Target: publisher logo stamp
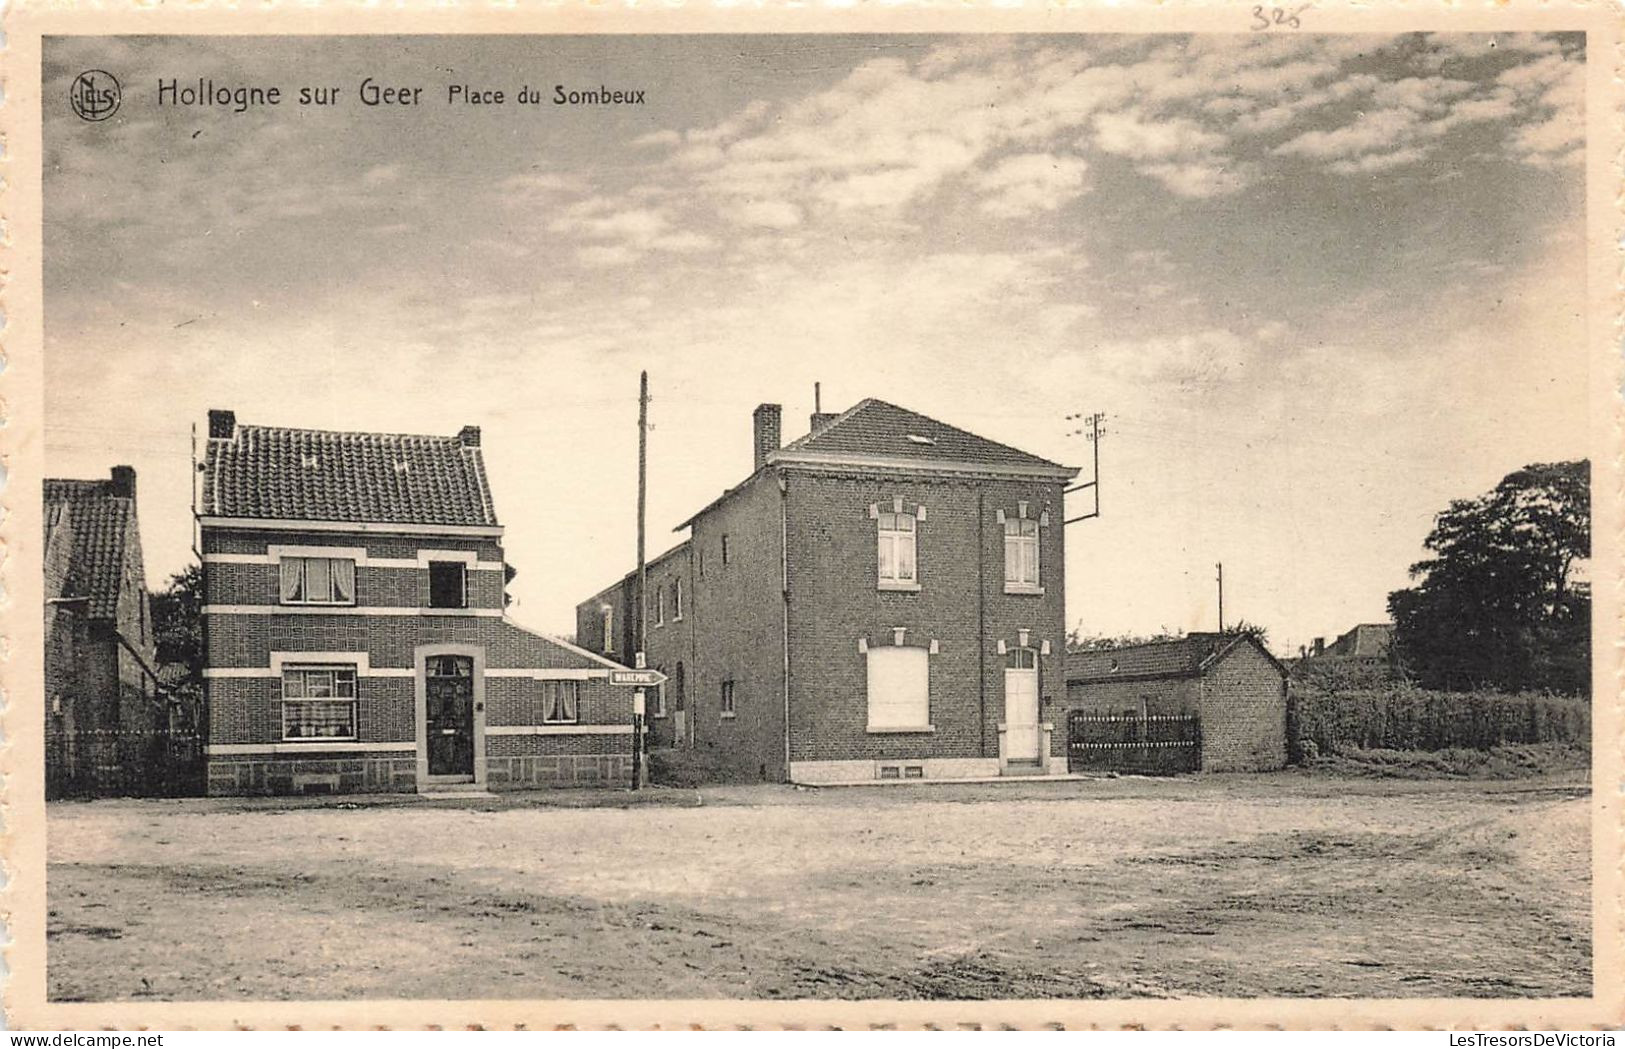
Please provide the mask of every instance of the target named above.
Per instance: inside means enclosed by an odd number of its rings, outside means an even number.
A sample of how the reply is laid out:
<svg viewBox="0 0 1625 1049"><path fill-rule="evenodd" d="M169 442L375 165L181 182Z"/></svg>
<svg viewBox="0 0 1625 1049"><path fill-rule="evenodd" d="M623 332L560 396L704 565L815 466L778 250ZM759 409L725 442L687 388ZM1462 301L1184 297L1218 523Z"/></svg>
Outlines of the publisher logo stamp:
<svg viewBox="0 0 1625 1049"><path fill-rule="evenodd" d="M82 119L91 122L98 122L108 119L118 111L122 100L120 84L112 74L101 70L90 70L77 75L70 88L69 99L74 112Z"/></svg>

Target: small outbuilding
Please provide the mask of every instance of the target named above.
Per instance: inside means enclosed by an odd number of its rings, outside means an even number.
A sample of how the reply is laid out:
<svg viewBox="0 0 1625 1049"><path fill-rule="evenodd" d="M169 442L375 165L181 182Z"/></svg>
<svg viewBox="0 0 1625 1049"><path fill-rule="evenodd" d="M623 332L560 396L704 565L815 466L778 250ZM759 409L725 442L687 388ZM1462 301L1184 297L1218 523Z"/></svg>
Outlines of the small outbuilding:
<svg viewBox="0 0 1625 1049"><path fill-rule="evenodd" d="M1287 671L1283 665L1251 634L1196 633L1174 640L1071 653L1068 657L1066 707L1069 770L1106 770L1153 772L1210 771L1260 771L1282 768L1286 762Z"/></svg>

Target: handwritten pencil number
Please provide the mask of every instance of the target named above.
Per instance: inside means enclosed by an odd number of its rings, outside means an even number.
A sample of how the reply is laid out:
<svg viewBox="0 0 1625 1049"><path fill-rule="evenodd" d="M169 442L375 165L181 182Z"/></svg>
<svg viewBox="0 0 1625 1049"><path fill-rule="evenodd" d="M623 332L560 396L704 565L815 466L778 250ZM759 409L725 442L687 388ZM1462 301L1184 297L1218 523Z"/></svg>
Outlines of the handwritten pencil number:
<svg viewBox="0 0 1625 1049"><path fill-rule="evenodd" d="M1259 4L1252 8L1253 22L1250 27L1253 31L1262 31L1281 26L1297 29L1301 27L1299 15L1312 5L1306 4L1290 9L1275 7L1267 8Z"/></svg>

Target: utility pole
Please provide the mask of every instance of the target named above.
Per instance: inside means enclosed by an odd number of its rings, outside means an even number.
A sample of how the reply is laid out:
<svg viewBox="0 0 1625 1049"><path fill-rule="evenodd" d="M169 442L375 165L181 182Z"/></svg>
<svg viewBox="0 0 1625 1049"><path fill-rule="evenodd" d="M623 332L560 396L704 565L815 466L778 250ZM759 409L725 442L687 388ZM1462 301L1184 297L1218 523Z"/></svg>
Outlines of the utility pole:
<svg viewBox="0 0 1625 1049"><path fill-rule="evenodd" d="M1092 445L1093 461L1093 479L1089 482L1081 483L1065 489L1063 495L1087 489L1093 489L1094 507L1093 512L1064 520L1065 525L1099 517L1101 512L1100 495L1100 441L1107 432L1102 425L1106 418L1104 413L1096 412L1086 416L1081 413L1070 414L1065 417L1068 422L1082 421L1088 424L1087 430L1080 427L1069 432L1066 436L1082 436Z"/></svg>
<svg viewBox="0 0 1625 1049"><path fill-rule="evenodd" d="M1223 566L1221 561L1216 564L1217 572L1218 596L1218 616L1220 633L1224 632L1224 585Z"/></svg>
<svg viewBox="0 0 1625 1049"><path fill-rule="evenodd" d="M636 621L635 668L645 668L646 658L645 648L647 625L647 594L646 535L645 528L647 485L648 377L646 369L640 375L638 431L637 552L638 603ZM632 759L632 789L637 790L641 785L643 738L643 727L646 710L646 695L641 687L634 692Z"/></svg>

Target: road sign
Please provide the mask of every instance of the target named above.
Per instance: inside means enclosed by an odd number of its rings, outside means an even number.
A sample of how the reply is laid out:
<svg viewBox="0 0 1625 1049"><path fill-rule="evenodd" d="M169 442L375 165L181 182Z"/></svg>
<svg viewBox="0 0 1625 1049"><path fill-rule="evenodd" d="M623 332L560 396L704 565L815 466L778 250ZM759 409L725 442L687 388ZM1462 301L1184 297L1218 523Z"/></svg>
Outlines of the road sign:
<svg viewBox="0 0 1625 1049"><path fill-rule="evenodd" d="M666 675L657 670L649 669L615 669L610 672L609 678L611 685L645 688L656 687L665 683L667 679Z"/></svg>

